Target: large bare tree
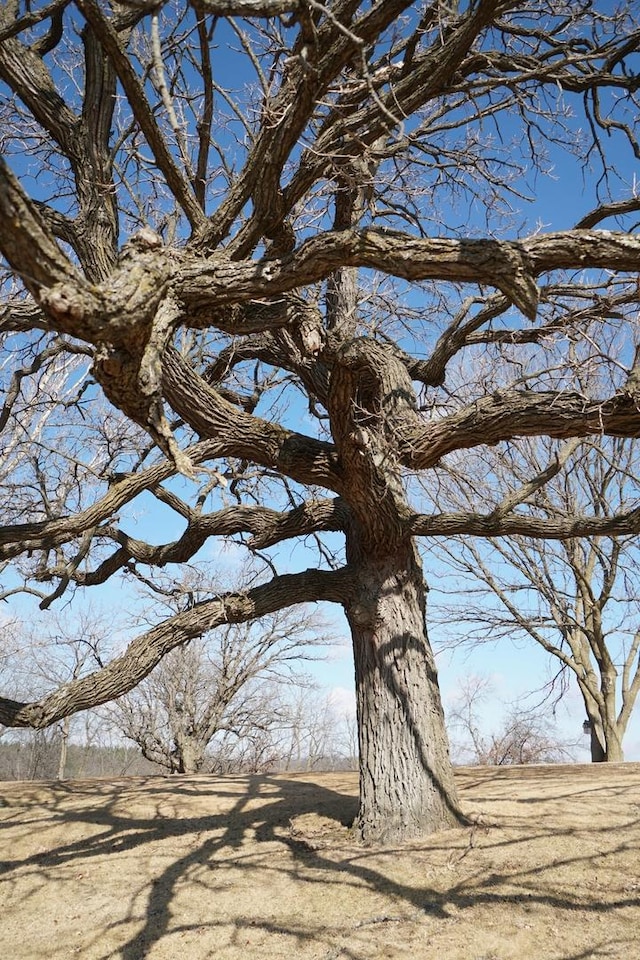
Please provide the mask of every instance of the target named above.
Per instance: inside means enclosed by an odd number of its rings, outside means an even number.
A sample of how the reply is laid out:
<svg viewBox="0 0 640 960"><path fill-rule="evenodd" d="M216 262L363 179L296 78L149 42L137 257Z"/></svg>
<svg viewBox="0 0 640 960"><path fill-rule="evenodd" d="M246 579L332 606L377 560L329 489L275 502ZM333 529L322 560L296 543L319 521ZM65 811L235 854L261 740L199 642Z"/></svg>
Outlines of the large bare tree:
<svg viewBox="0 0 640 960"><path fill-rule="evenodd" d="M426 590L415 538L457 532L561 538L589 533L627 533L640 528L639 511L606 517L560 514L547 519L520 508L527 491L518 485L489 511L438 516L413 499L407 475L431 472L446 455L539 434L558 439L595 434L634 437L640 433L634 321L640 242L632 230L639 203L619 164L640 152L634 136L639 81L633 70L640 38L632 3L486 0L415 3L404 0L195 0L191 2L5 2L0 27L3 155L0 171L0 247L7 263L1 319L6 348L15 358L2 416L11 437L17 428L12 412L29 386L74 349L91 369L73 398L38 393L41 403L57 410L53 477L40 448L21 461L0 537L2 559L17 562L19 574L7 586L43 592L42 603L121 575L153 580L155 567L188 562L213 538L233 538L260 556L273 575L245 591L214 595L146 629L120 657L34 702L0 701L1 722L39 727L132 690L172 648L221 624L242 622L296 603L326 601L343 606L353 637L361 756L358 830L366 841L391 841L454 824L460 816L425 617ZM564 349L596 316L600 321L592 355L607 365L612 325L626 329L626 347L611 393L579 389ZM557 232L546 232L532 198L560 156L570 156L579 214ZM451 390L450 366L459 353L479 357L487 349L499 354L505 367L499 388L478 378L470 402ZM182 534L159 544L131 534L131 509L149 494L182 520ZM131 451L99 430L102 396L133 429ZM528 390L521 373L533 350L552 355L544 384ZM287 539L318 551L310 570L282 573L282 564L312 562ZM83 421L100 443L78 441Z"/></svg>

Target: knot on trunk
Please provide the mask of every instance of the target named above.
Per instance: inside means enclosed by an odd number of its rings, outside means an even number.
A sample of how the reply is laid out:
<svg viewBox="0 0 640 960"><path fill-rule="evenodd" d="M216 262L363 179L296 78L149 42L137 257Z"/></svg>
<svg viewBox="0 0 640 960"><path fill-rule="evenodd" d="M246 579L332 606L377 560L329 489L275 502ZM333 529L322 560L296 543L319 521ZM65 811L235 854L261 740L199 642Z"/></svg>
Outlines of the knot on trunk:
<svg viewBox="0 0 640 960"><path fill-rule="evenodd" d="M351 623L361 629L373 629L377 621L377 610L375 605L368 602L357 601L347 606L347 614Z"/></svg>
<svg viewBox="0 0 640 960"><path fill-rule="evenodd" d="M56 284L41 297L41 306L65 332L76 335L76 325L85 318L85 307L83 293L78 289L68 284Z"/></svg>

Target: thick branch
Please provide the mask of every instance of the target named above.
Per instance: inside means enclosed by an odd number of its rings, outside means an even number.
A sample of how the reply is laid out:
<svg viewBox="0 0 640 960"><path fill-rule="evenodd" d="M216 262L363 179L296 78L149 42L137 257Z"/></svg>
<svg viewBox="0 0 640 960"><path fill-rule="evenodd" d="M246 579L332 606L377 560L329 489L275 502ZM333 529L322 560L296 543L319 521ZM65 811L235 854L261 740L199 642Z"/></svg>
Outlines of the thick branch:
<svg viewBox="0 0 640 960"><path fill-rule="evenodd" d="M400 441L403 463L414 469L426 469L433 466L445 455L455 450L488 444L493 445L513 438L527 436L545 436L561 439L598 435L633 438L640 437L640 411L637 397L621 394L604 401L591 400L577 393L521 391L504 390L483 398L434 423L419 426L419 417L415 418L413 427L408 425Z"/></svg>
<svg viewBox="0 0 640 960"><path fill-rule="evenodd" d="M640 647L640 629L635 632L629 649L626 655L623 667L622 680L622 703L618 718L618 722L622 729L625 729L636 701L637 697L640 692L640 662L638 658Z"/></svg>
<svg viewBox="0 0 640 960"><path fill-rule="evenodd" d="M530 516L500 516L495 514L451 513L430 515L414 514L406 520L407 529L415 536L447 537L459 534L481 537L503 537L522 536L552 540L565 540L578 537L605 536L620 536L640 533L640 508L608 517L596 516L570 516L555 518L542 518Z"/></svg>
<svg viewBox="0 0 640 960"><path fill-rule="evenodd" d="M237 262L218 256L185 264L176 283L176 290L188 308L201 310L208 304L224 304L271 296L322 280L344 266L368 267L409 280L443 280L493 285L502 291L532 320L538 306L538 293L534 278L551 270L592 268L637 272L640 265L640 238L630 234L601 231L571 231L539 235L519 241L475 240L457 240L446 238L418 239L399 232L371 228L323 233L306 241L291 255L283 259Z"/></svg>
<svg viewBox="0 0 640 960"><path fill-rule="evenodd" d="M603 204L586 214L575 226L580 229L592 229L603 220L611 217L622 216L629 213L640 211L640 197L632 197L625 200Z"/></svg>
<svg viewBox="0 0 640 960"><path fill-rule="evenodd" d="M411 5L410 0L381 0L370 8L354 23L352 19L359 6L358 0L344 0L332 7L332 11L319 22L312 23L308 14L301 18L301 28L282 76L282 85L273 100L266 99L263 105L264 121L242 170L208 226L196 239L199 249L215 249L228 232L250 197L254 211L247 225L232 242L238 256L245 256L264 235L277 242L288 242L285 221L291 205L284 206L280 180L287 159L296 147L318 104L342 69ZM317 10L328 11L314 1Z"/></svg>
<svg viewBox="0 0 640 960"><path fill-rule="evenodd" d="M338 459L333 445L299 434L245 413L223 399L218 392L207 384L175 350L166 350L164 361L164 393L172 408L202 437L216 438L219 456L238 457L271 468L301 483L322 485L341 494L344 484Z"/></svg>
<svg viewBox="0 0 640 960"><path fill-rule="evenodd" d="M281 512L264 507L252 506L232 506L206 516L193 515L189 520L187 528L179 539L168 544L153 546L116 529L103 528L99 531L100 537L109 537L121 546L93 571L82 570L74 571L72 578L74 582L86 587L107 582L112 575L133 561L151 566L162 567L170 563L186 563L193 557L211 536L231 536L243 533L253 534L247 545L251 549L263 549L290 539L324 531L343 530L347 522L348 510L344 502L337 498L333 500L311 500L288 512ZM69 576L66 565L59 568L48 568L46 579Z"/></svg>
<svg viewBox="0 0 640 960"><path fill-rule="evenodd" d="M36 25L49 17L53 18L64 10L64 8L70 5L71 0L53 0L39 11L30 11L22 16L17 18L11 23L3 24L0 30L0 43Z"/></svg>
<svg viewBox="0 0 640 960"><path fill-rule="evenodd" d="M215 16L227 16L269 18L299 11L303 7L302 0L197 0L196 6L201 9Z"/></svg>
<svg viewBox="0 0 640 960"><path fill-rule="evenodd" d="M509 0L487 0L481 3L470 5L464 14L457 16L458 4L450 11L452 15L446 29L440 28L432 32L433 41L421 55L415 55L416 48L428 35L428 30L420 27L413 36L396 51L404 57L390 66L387 59L358 78L355 91L352 84L338 100L334 109L330 112L313 144L303 155L297 172L283 192L285 209L290 209L299 202L318 180L331 177L346 157L361 157L383 138L389 141L388 156L405 140L404 130L396 141L388 136L392 131L401 130L405 120L427 103L447 94L453 81L482 32L501 13L517 5ZM438 19L441 11L438 5L433 4L425 10L423 23L426 27Z"/></svg>
<svg viewBox="0 0 640 960"><path fill-rule="evenodd" d="M28 550L50 550L80 535L86 530L99 527L124 505L130 502L143 491L150 489L176 473L175 465L168 460L140 473L128 476L111 485L105 495L85 510L59 519L31 523L0 526L0 560L6 560L19 555ZM193 464L198 464L214 458L217 448L215 441L206 441L189 447L185 452Z"/></svg>
<svg viewBox="0 0 640 960"><path fill-rule="evenodd" d="M302 0L191 0L191 4L199 11L203 11L218 17L272 18L289 13L294 13L301 9L303 5ZM161 7L167 5L167 0L121 0L122 5L146 12L156 11Z"/></svg>
<svg viewBox="0 0 640 960"><path fill-rule="evenodd" d="M206 219L187 180L179 169L174 160L147 100L142 83L136 74L130 61L122 47L117 33L110 21L105 17L96 0L77 0L77 4L95 33L109 57L127 96L128 101L153 153L157 166L164 176L174 196L182 208L193 229L203 225Z"/></svg>
<svg viewBox="0 0 640 960"><path fill-rule="evenodd" d="M57 283L72 282L82 288L84 284L83 280L61 251L49 232L35 204L27 197L18 181L2 157L0 157L0 250L35 298L39 300L42 288L47 289Z"/></svg>
<svg viewBox="0 0 640 960"><path fill-rule="evenodd" d="M345 603L353 588L349 568L334 572L311 570L296 574L284 575L244 593L227 594L204 602L167 620L132 641L123 655L113 660L105 667L85 677L71 681L37 702L25 703L0 697L0 723L14 727L45 727L68 715L108 702L128 692L141 682L170 650L223 624L245 622L300 603L322 601Z"/></svg>

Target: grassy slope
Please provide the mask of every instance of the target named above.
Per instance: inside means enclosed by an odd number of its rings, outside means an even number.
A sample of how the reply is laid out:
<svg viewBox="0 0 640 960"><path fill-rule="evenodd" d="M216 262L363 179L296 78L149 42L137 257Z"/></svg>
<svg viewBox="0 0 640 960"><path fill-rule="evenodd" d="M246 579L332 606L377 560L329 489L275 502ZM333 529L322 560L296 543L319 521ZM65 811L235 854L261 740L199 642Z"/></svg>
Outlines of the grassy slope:
<svg viewBox="0 0 640 960"><path fill-rule="evenodd" d="M344 824L354 814L357 785L355 774L124 779L56 784L0 783L0 827L2 836L0 954L16 960L67 960L71 957L170 960L269 958L374 960L405 957L453 960L575 960L599 957L632 959L640 955L640 764L617 765L463 769L457 773L465 807L478 818L476 825L389 850L363 849L352 843Z"/></svg>

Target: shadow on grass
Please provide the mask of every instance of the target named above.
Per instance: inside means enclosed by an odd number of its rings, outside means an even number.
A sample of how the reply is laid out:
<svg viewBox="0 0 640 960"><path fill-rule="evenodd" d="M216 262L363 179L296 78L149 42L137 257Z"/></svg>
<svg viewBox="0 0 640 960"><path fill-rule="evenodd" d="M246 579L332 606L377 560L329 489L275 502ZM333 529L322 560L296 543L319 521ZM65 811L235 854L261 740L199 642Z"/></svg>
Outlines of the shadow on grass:
<svg viewBox="0 0 640 960"><path fill-rule="evenodd" d="M114 953L103 954L123 960L141 960L163 937L200 926L178 923L174 903L179 885L190 881L198 871L207 871L207 884L197 895L210 897L211 907L205 926L234 926L238 935L245 929L288 935L299 944L316 942L324 936L322 926L310 930L303 922L283 924L261 917L216 918L215 885L216 870L222 874L228 862L254 879L257 897L268 887L270 871L288 876L292 881L318 885L320 897L325 886L335 883L386 895L408 916L445 920L473 908L494 905L547 906L558 912L584 910L591 916L605 915L619 909L640 906L640 898L633 889L632 895L590 895L588 901L559 887L544 873L551 868L582 869L587 875L598 868L598 854L573 846L570 853L533 866L521 865L517 845L556 837L558 851L565 849L561 842L576 833L571 827L529 819L526 833L521 829L527 818L506 818L512 829L493 833L490 827L461 828L431 837L427 841L384 851L360 846L349 838L346 828L358 811L355 795L298 777L264 775L219 779L213 777L63 784L48 787L49 804L44 815L37 801L21 809L24 827L35 832L55 818L60 825L86 825L96 828L93 833L23 859L0 862L0 879L29 868L55 881L55 869L70 863L89 868L93 859L127 851L143 851L154 842L172 838L184 840L185 854L175 857L156 877L149 877L138 894L146 897L145 919L139 931ZM466 859L464 876L457 882L454 870L446 889L394 879L383 868L399 856L433 856L449 851L456 865ZM208 799L219 811L201 816L178 816L166 812L169 803L187 801L192 796L201 805ZM592 945L585 953L566 953L566 960L605 956L610 942ZM509 864L491 871L491 856L507 846L513 851ZM266 844L277 844L281 855L256 864L256 856ZM638 843L608 844L607 858L638 848ZM476 830L483 832L482 860L472 864ZM477 790L497 777L468 775L466 789L469 783ZM305 817L319 817L319 835L305 835ZM589 836L607 838L608 824L594 824ZM134 816L144 787L145 808L151 807L152 815ZM137 921L131 906L129 915L113 922L111 928ZM638 820L628 819L628 836L638 840ZM349 948L343 945L335 956L350 957ZM132 798L130 816L126 811L128 793ZM0 827L16 824L9 817Z"/></svg>

